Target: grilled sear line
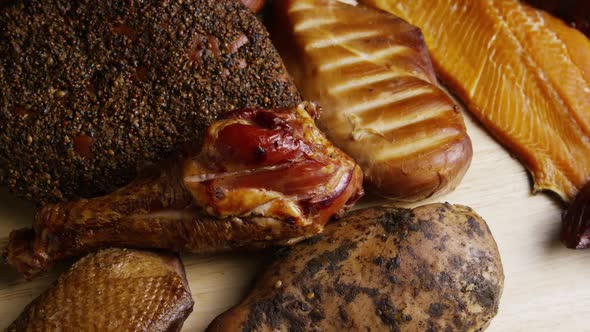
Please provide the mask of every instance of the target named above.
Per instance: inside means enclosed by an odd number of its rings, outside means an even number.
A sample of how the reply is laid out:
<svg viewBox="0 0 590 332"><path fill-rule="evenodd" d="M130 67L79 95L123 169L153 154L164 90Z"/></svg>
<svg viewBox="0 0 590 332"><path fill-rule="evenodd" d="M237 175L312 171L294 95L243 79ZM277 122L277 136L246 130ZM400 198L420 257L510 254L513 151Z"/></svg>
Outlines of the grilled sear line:
<svg viewBox="0 0 590 332"><path fill-rule="evenodd" d="M338 1L310 0L288 0L275 2L270 24L271 35L303 96L318 102L324 108L318 124L333 142L354 158L364 170L366 180L379 194L402 200L417 200L454 189L469 166L472 154L471 143L466 133L462 117L453 101L439 87L420 31L402 20L382 12L362 6L349 6Z"/></svg>
<svg viewBox="0 0 590 332"><path fill-rule="evenodd" d="M552 190L568 202L590 178L590 82L590 41L583 34L543 11L531 7L517 0L361 0L399 16L422 29L440 75L466 104L470 110L495 137L515 154L533 175L535 191Z"/></svg>

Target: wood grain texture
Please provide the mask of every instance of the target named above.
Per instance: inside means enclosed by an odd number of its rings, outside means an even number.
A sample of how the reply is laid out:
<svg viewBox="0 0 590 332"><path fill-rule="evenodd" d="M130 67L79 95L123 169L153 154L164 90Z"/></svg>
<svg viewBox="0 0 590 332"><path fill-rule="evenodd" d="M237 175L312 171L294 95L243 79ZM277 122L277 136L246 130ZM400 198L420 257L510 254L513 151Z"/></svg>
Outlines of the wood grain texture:
<svg viewBox="0 0 590 332"><path fill-rule="evenodd" d="M586 319L590 314L590 284L587 279L590 274L590 251L573 251L567 249L558 242L561 207L546 195L530 195L531 182L523 167L467 116L468 132L473 141L474 153L472 165L460 186L450 194L413 205L441 201L471 206L487 221L498 243L506 275L504 292L498 316L493 320L488 331L587 331ZM185 331L202 331L214 317L236 303L249 287L255 275L263 265L267 255L262 253L226 255L210 257L184 256L187 274L195 303L195 309L184 325ZM0 266L0 329L7 327L26 305L46 288L70 262L61 264L56 270L31 282L25 282L5 266ZM6 236L11 229L29 225L33 214L33 206L17 200L2 192L0 196L0 239ZM359 206L379 203L376 199L366 198Z"/></svg>

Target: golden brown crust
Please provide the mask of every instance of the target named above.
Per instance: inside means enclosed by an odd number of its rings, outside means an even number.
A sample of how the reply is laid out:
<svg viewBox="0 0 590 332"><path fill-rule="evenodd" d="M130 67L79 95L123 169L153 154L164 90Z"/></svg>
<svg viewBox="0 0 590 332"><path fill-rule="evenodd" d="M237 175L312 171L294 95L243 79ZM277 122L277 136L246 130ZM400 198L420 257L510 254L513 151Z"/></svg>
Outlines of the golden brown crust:
<svg viewBox="0 0 590 332"><path fill-rule="evenodd" d="M413 158L407 158L389 161L385 163L377 164L365 170L370 173L369 190L384 196L395 197L400 201L417 201L437 195L448 193L457 187L470 165L472 157L472 145L469 136L465 135L445 144L437 147ZM379 188L388 188L388 194L383 193Z"/></svg>
<svg viewBox="0 0 590 332"><path fill-rule="evenodd" d="M590 111L590 50L590 40L580 32L570 27L562 21L521 1L423 0L361 0L362 3L397 15L421 28L429 47L438 74L453 93L462 100L468 109L494 137L514 154L530 172L534 180L533 191L549 190L555 192L565 201L570 201L590 179ZM436 15L428 15L436 9Z"/></svg>
<svg viewBox="0 0 590 332"><path fill-rule="evenodd" d="M484 220L469 208L450 204L430 204L412 210L388 207L374 208L354 211L339 221L328 225L322 234L278 254L277 258L261 276L252 290L238 305L216 318L208 328L208 332L235 331L425 331L482 331L497 312L504 279L502 266L496 244Z"/></svg>
<svg viewBox="0 0 590 332"><path fill-rule="evenodd" d="M323 109L318 125L334 143L355 159L363 169L366 184L378 194L403 201L415 201L452 190L459 183L470 164L472 153L471 143L457 105L439 86L420 30L393 16L364 6L350 6L334 0L289 0L273 2L273 15L269 16L271 35L299 89L305 98L319 102Z"/></svg>
<svg viewBox="0 0 590 332"><path fill-rule="evenodd" d="M122 249L109 249L87 256L78 261L45 292L28 305L15 322L8 327L7 331L89 331L93 330L106 331L179 331L184 321L192 311L193 301L182 264L177 256L161 253Z"/></svg>

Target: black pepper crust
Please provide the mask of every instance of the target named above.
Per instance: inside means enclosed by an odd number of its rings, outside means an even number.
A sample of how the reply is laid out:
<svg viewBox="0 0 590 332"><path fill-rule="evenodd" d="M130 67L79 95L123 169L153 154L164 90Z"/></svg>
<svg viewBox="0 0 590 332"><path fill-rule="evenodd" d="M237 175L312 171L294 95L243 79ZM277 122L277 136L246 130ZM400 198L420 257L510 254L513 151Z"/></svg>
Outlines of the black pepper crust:
<svg viewBox="0 0 590 332"><path fill-rule="evenodd" d="M299 102L300 98L263 26L239 1L219 0L150 1L146 0L86 0L74 1L2 0L0 15L0 181L18 195L40 202L95 196L112 190L128 182L144 164L161 159L178 150L183 142L198 140L201 132L218 114L237 108L250 107L291 107Z"/></svg>

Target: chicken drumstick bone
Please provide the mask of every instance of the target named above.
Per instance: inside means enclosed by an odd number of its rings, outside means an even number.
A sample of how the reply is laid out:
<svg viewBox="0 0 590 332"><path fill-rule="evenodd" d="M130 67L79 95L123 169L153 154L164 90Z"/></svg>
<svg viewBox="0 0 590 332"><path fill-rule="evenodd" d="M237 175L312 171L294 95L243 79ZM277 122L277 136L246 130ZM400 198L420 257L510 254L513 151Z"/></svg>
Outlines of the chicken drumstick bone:
<svg viewBox="0 0 590 332"><path fill-rule="evenodd" d="M238 110L211 125L204 139L199 153L169 160L158 168L151 169L129 185L106 196L44 206L37 214L32 229L22 229L13 232L4 254L6 261L29 278L50 268L54 261L106 247L162 248L177 251L206 253L239 248L259 248L274 245L291 244L320 232L332 216L340 214L362 196L362 172L353 160L331 144L315 126L313 119L319 112L313 103L304 103L293 109L269 110Z"/></svg>

